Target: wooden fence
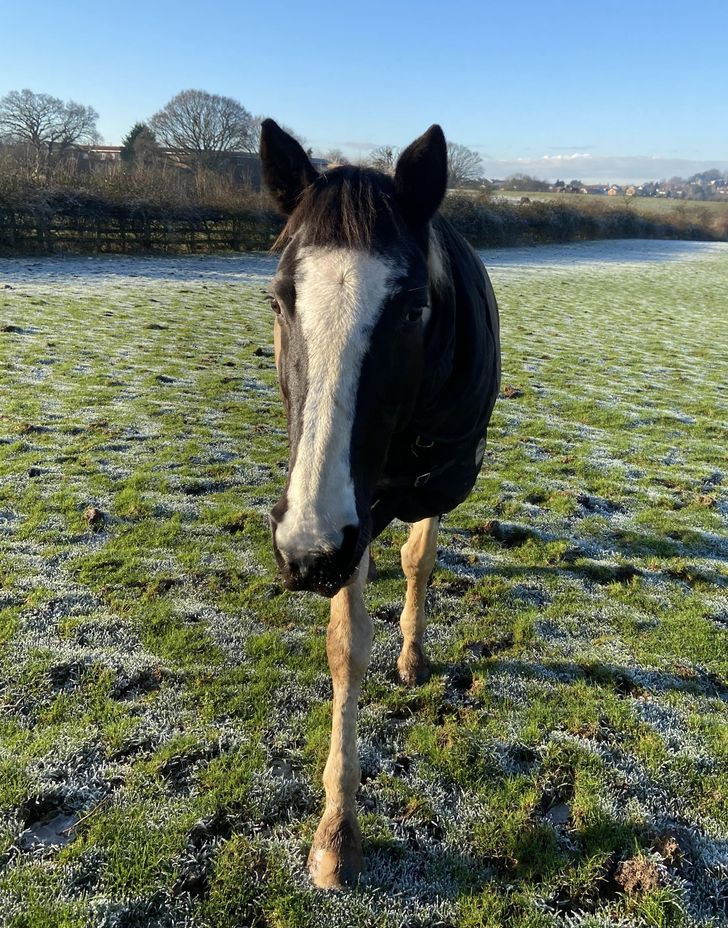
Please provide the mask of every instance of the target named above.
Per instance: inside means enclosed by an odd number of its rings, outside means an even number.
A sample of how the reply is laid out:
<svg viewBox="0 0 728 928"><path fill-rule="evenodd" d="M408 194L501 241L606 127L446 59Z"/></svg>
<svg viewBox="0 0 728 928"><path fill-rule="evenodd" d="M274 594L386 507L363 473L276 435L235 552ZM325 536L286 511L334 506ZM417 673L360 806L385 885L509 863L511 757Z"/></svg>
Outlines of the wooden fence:
<svg viewBox="0 0 728 928"><path fill-rule="evenodd" d="M0 204L0 253L112 253L129 254L145 252L168 253L199 253L232 250L260 250L269 248L281 227L281 219L274 213L253 210L242 212L181 207L167 209L111 204L66 203L56 204L45 202L40 207L26 208Z"/></svg>

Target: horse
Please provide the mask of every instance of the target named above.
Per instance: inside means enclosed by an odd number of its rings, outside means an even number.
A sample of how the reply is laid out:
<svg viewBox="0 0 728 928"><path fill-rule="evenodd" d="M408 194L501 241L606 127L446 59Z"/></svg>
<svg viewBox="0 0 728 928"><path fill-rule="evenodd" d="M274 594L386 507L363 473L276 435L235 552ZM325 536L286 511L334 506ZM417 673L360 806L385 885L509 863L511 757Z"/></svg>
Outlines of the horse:
<svg viewBox="0 0 728 928"><path fill-rule="evenodd" d="M446 141L441 127L434 124L400 154L393 177L364 167L338 166L318 173L299 143L269 118L262 123L260 153L264 183L287 220L277 242L282 254L269 293L273 311L274 355L287 422L290 462L284 491L269 513L274 554L286 589L313 591L331 599L326 652L333 684L333 716L330 749L323 776L325 807L308 856L308 869L315 886L329 890L356 883L363 868L362 840L354 800L361 777L356 740L358 701L371 650L373 631L363 598L371 542L396 518L413 525L400 554L407 594L400 621L403 642L396 669L403 684L414 686L428 679L428 663L423 646L426 587L436 560L439 519L468 497L483 463L486 431L501 383L498 303L483 263L465 240L438 211L446 192L448 172Z"/></svg>

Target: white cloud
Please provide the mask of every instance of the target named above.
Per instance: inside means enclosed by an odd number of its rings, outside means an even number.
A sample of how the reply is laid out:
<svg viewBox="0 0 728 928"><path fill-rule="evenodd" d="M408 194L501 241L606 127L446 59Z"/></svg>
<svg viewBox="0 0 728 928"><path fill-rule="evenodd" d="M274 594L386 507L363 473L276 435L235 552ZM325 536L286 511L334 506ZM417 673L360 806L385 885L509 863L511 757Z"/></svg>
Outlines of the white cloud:
<svg viewBox="0 0 728 928"><path fill-rule="evenodd" d="M580 153L576 152L571 154L563 154L551 155L545 154L542 156L542 160L548 162L554 162L571 161L577 159L590 159L592 156L588 153Z"/></svg>
<svg viewBox="0 0 728 928"><path fill-rule="evenodd" d="M586 150L590 145L574 145L572 151L565 147L552 154L545 153L539 156L518 156L508 159L495 159L481 145L470 145L480 155L484 166L484 175L493 178L503 178L516 173L524 173L552 182L559 178L567 180L578 178L585 183L637 183L679 176L685 177L714 168L728 172L728 160L703 160L653 155L602 156ZM355 162L365 157L378 144L370 141L347 141L334 144L342 149ZM333 145L322 145L314 146L325 150Z"/></svg>

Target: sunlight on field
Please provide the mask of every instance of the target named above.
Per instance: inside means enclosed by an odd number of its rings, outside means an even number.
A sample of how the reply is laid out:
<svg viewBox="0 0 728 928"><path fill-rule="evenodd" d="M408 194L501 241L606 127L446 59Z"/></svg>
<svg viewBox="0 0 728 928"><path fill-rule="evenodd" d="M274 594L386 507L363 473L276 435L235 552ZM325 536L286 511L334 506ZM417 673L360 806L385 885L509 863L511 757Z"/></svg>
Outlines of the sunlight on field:
<svg viewBox="0 0 728 928"><path fill-rule="evenodd" d="M636 196L629 197L622 195L612 197L602 194L580 193L563 193L551 191L522 192L518 191L498 191L495 196L518 202L525 196L533 200L541 200L545 202L557 202L574 205L594 204L611 207L622 207L626 205L643 215L688 214L698 214L702 212L716 217L728 215L728 200L694 200L677 198Z"/></svg>
<svg viewBox="0 0 728 928"><path fill-rule="evenodd" d="M404 690L393 677L403 586L397 555L407 529L397 524L374 546L379 578L367 591L376 634L359 727L363 774L359 805L368 869L358 891L327 896L311 890L303 865L323 801L320 777L328 745L330 682L325 659L325 601L282 592L270 550L266 514L285 477L285 431L270 347L270 310L261 292L274 265L270 258L11 260L2 265L0 305L0 925L16 926L380 926L721 925L728 914L728 328L728 245L669 242L610 242L486 254L501 307L504 375L483 471L471 499L445 519L429 599L432 678L422 689Z"/></svg>

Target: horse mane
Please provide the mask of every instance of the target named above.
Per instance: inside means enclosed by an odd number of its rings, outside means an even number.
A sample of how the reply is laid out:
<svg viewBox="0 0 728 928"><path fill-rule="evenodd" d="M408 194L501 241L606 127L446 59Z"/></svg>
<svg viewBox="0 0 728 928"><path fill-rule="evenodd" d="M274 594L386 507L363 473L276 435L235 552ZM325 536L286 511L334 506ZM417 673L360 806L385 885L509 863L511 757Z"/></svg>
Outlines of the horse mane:
<svg viewBox="0 0 728 928"><path fill-rule="evenodd" d="M299 230L304 230L305 244L325 247L332 246L370 250L377 239L388 233L396 232L402 224L396 205L395 188L391 178L379 171L351 166L341 166L322 173L303 193L299 202L273 246L274 250L282 249Z"/></svg>

